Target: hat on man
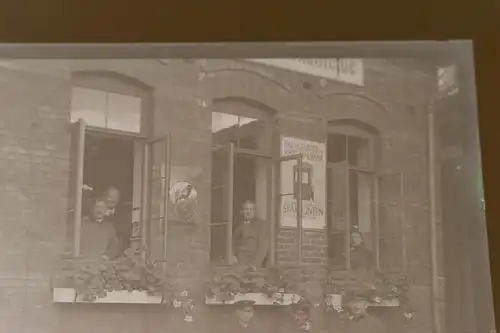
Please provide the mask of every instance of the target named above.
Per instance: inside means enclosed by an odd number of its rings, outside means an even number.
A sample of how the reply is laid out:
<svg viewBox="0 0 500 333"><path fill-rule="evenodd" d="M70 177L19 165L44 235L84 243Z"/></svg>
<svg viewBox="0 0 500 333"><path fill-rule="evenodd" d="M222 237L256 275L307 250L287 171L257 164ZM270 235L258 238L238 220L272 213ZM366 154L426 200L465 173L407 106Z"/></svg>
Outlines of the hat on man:
<svg viewBox="0 0 500 333"><path fill-rule="evenodd" d="M239 308L243 308L252 307L254 306L256 302L252 300L241 300L236 302L233 304L239 307Z"/></svg>

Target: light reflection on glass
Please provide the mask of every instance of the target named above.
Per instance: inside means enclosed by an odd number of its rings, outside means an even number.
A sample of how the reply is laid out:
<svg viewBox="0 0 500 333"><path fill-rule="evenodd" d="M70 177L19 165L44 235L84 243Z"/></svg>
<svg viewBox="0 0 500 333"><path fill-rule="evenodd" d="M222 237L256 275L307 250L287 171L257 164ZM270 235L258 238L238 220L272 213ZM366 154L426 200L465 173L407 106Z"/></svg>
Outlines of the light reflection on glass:
<svg viewBox="0 0 500 333"><path fill-rule="evenodd" d="M229 128L233 126L238 125L238 116L216 112L212 112L212 133L216 133L224 129Z"/></svg>
<svg viewBox="0 0 500 333"><path fill-rule="evenodd" d="M224 129L233 127L234 126L239 126L241 127L252 122L257 121L257 119L247 117L237 116L235 115L216 112L212 112L212 133L216 133Z"/></svg>
<svg viewBox="0 0 500 333"><path fill-rule="evenodd" d="M110 93L108 95L107 110L107 128L130 132L140 132L141 104L141 99L137 97L124 95L120 94Z"/></svg>
<svg viewBox="0 0 500 333"><path fill-rule="evenodd" d="M71 109L70 119L72 123L81 119L85 121L87 125L97 127L110 129L129 132L139 133L141 126L141 99L137 97L120 94L110 93L103 91L92 89L77 87L72 88Z"/></svg>
<svg viewBox="0 0 500 333"><path fill-rule="evenodd" d="M72 91L71 106L71 122L75 122L82 118L89 126L106 127L106 93L98 90L74 87Z"/></svg>

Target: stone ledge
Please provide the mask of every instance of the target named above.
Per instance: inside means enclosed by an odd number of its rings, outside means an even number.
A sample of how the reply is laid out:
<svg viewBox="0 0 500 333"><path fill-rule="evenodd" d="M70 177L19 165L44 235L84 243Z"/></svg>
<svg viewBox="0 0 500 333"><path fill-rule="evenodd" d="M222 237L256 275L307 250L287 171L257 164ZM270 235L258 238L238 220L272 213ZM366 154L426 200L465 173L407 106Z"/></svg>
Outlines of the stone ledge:
<svg viewBox="0 0 500 333"><path fill-rule="evenodd" d="M84 301L82 297L78 296L76 290L72 288L53 288L53 303L93 303L132 304L162 304L162 297L148 295L147 292L141 291L134 291L130 292L126 291L116 291L108 292L106 297L99 298L91 302Z"/></svg>
<svg viewBox="0 0 500 333"><path fill-rule="evenodd" d="M253 301L255 306L289 306L298 303L301 298L301 296L295 294L285 293L277 293L270 297L263 293L241 293L234 295L234 298L230 300L222 300L215 296L206 296L205 300L205 304L210 305L232 305L238 302L245 301Z"/></svg>

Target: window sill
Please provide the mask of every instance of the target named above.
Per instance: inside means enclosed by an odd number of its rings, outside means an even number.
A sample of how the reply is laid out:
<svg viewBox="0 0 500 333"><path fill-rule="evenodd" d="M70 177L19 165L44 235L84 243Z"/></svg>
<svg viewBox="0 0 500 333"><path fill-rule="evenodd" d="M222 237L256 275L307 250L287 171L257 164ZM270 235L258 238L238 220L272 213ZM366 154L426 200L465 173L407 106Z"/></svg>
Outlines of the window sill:
<svg viewBox="0 0 500 333"><path fill-rule="evenodd" d="M368 305L370 307L399 307L400 303L398 299L390 299L388 300L382 300L379 302L369 302ZM342 306L342 295L338 294L325 294L325 299L327 303L330 303L334 306Z"/></svg>
<svg viewBox="0 0 500 333"><path fill-rule="evenodd" d="M297 303L301 298L299 295L287 293L277 293L270 297L263 293L239 293L235 295L234 294L234 298L230 300L223 300L217 296L206 296L205 300L205 304L210 305L232 305L238 302L245 301L253 301L255 306L289 306Z"/></svg>
<svg viewBox="0 0 500 333"><path fill-rule="evenodd" d="M146 291L134 291L130 292L126 291L118 291L108 292L107 296L90 302L83 300L82 297L77 296L76 290L72 288L53 288L53 303L93 303L132 304L162 304L162 297L148 295Z"/></svg>

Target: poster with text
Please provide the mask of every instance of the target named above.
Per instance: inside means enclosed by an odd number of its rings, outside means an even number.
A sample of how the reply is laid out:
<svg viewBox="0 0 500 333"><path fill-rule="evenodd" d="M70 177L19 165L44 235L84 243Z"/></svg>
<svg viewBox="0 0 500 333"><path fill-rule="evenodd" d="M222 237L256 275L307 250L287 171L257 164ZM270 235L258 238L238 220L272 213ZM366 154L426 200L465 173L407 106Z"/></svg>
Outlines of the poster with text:
<svg viewBox="0 0 500 333"><path fill-rule="evenodd" d="M325 209L326 205L326 144L288 137L281 137L281 156L288 156L302 154L302 166L302 227L305 229L324 229L326 225ZM298 172L297 160L281 161L281 227L297 227L297 220Z"/></svg>

